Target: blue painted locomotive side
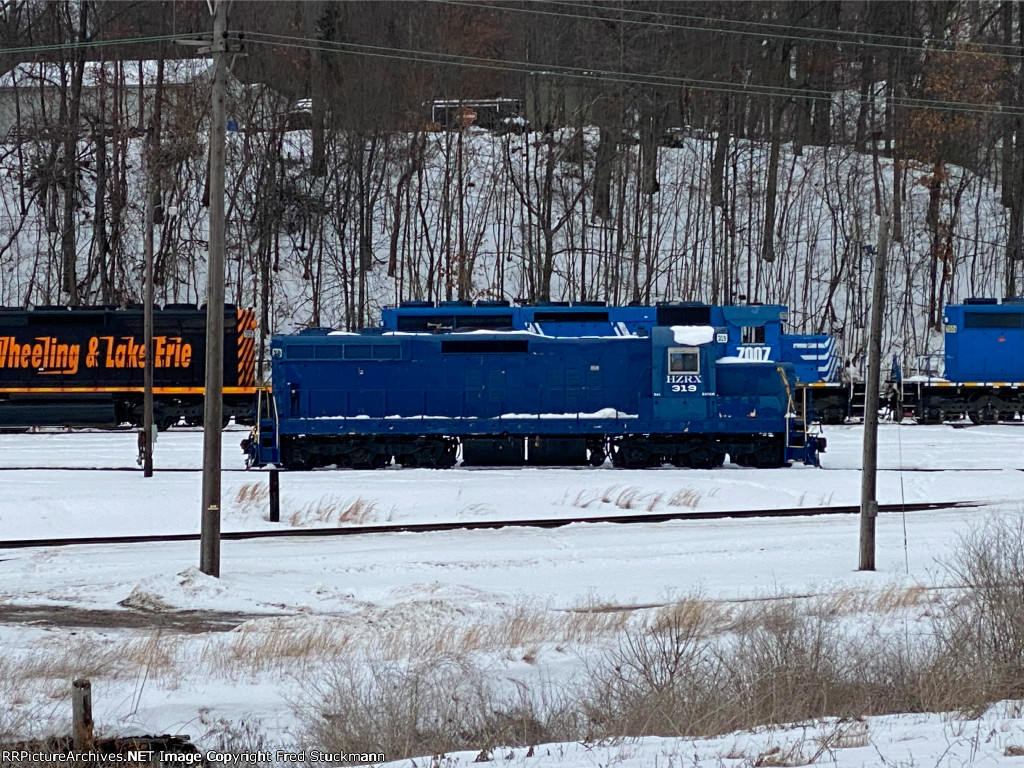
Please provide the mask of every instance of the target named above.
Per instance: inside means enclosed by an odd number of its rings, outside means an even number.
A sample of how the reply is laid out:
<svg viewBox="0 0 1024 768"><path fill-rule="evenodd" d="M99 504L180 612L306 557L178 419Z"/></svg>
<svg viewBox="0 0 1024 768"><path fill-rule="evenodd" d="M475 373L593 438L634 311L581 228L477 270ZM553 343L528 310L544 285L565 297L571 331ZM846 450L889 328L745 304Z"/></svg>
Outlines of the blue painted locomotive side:
<svg viewBox="0 0 1024 768"><path fill-rule="evenodd" d="M360 434L381 428L379 421L394 420L388 430L425 429L441 432L451 430L446 420L465 420L462 428L476 434L496 428L490 421L515 418L515 413L544 418L545 422L612 409L637 417L642 376L634 372L650 366L645 338L558 340L522 332L461 334L452 336L406 335L363 336L356 334L276 338L271 346L275 361L274 378L278 412L285 428L297 427L291 420L300 422L303 429L312 433L334 430L337 420L347 421L346 430ZM411 418L420 424L404 424Z"/></svg>
<svg viewBox="0 0 1024 768"><path fill-rule="evenodd" d="M788 309L782 305L748 305L720 306L691 302L662 303L656 306L606 306L600 302L515 306L505 302L471 302L454 301L435 304L428 302L408 302L399 307L382 309L381 327L388 331L444 333L470 329L527 330L548 336L563 337L646 335L656 326L709 325L720 329L727 337L726 354L752 360L792 363L799 383L839 381L839 361L833 338L827 335L797 335L783 333L783 324L788 318Z"/></svg>
<svg viewBox="0 0 1024 768"><path fill-rule="evenodd" d="M1024 382L1024 303L947 305L944 310L944 323L945 358L944 377L952 382Z"/></svg>
<svg viewBox="0 0 1024 768"><path fill-rule="evenodd" d="M724 332L710 326L655 327L647 335L590 338L558 337L522 332L303 334L275 338L272 343L274 400L263 412L256 438L249 446L252 462L302 468L324 465L375 467L394 462L408 466L451 467L461 446L464 463L601 464L608 456L618 466L717 466L729 454L736 463L778 467L794 459L816 464L819 444L792 415L793 370L789 366L728 356Z"/></svg>
<svg viewBox="0 0 1024 768"><path fill-rule="evenodd" d="M654 327L708 325L718 328L726 340L725 354L753 361L771 361L791 364L796 378L796 399L809 420L818 420L828 423L842 423L850 413L851 388L841 382L840 360L834 337L823 334L786 334L782 324L788 320L788 308L782 305L709 305L697 302L666 302L653 306L606 306L601 302L559 303L513 306L508 302L476 302L454 301L435 304L428 302L407 302L396 308L384 308L380 325L386 330L443 333L478 328L529 330L549 336L577 337L592 336L648 335Z"/></svg>
<svg viewBox="0 0 1024 768"><path fill-rule="evenodd" d="M968 299L962 304L949 304L944 309L944 369L941 376L933 371L902 379L898 384L898 394L904 413L912 413L920 423L934 423L966 417L977 424L1011 420L1024 411L1024 306L1019 299Z"/></svg>

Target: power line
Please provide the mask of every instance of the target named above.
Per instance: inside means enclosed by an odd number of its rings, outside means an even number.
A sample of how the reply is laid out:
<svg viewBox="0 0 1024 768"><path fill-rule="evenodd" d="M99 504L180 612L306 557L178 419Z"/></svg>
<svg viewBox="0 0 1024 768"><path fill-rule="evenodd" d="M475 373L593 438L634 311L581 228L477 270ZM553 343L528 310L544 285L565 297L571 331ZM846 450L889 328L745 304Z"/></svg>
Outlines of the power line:
<svg viewBox="0 0 1024 768"><path fill-rule="evenodd" d="M721 81L558 65L476 57L419 50L330 41L265 33L244 33L248 42L285 48L321 51L380 58L526 74L551 74L578 80L693 89L708 92L753 96L798 98L815 101L832 100L836 94L831 91L747 83L733 83ZM899 96L889 96L892 105L910 108L928 108L967 113L986 114L1024 115L1024 108L1002 105ZM121 38L113 40L5 48L4 53L8 55L85 48L106 48L182 40L184 35L161 35L135 38ZM433 0L438 3L481 7L461 0Z"/></svg>
<svg viewBox="0 0 1024 768"><path fill-rule="evenodd" d="M870 48L891 49L914 53L926 51L936 53L969 53L987 56L1021 56L1020 46L997 43L969 43L970 51L936 48L924 48L925 39L905 36L837 29L830 29L742 19L714 18L692 14L640 10L628 7L618 7L609 11L604 7L551 0L533 3L527 6L510 6L496 3L485 5L464 0L430 0L433 4L492 9L509 13L549 16L577 20L603 21L651 27L761 37L770 37L809 42L821 42ZM701 26L667 23L666 19L676 19L734 26L764 28L770 31L731 29L715 26ZM599 14L563 12L543 10L544 6L594 10ZM794 31L821 35L812 37L792 34ZM635 16L654 17L658 20L640 19ZM847 35L847 39L831 35ZM902 41L898 43L883 40Z"/></svg>
<svg viewBox="0 0 1024 768"><path fill-rule="evenodd" d="M536 75L545 74L592 82L610 82L661 87L686 88L708 92L832 101L836 94L832 91L761 84L746 84L655 74L636 73L499 59L495 59L401 48L322 40L265 33L247 33L246 41L254 44L406 61ZM927 108L966 113L1024 115L1024 109L1005 105L943 100L891 95L888 100L894 105L909 108Z"/></svg>
<svg viewBox="0 0 1024 768"><path fill-rule="evenodd" d="M95 48L105 48L136 45L148 43L165 42L186 39L189 35L178 34L172 35L148 36L144 37L82 42L81 41L73 42L3 48L1 52L6 56L14 54L31 54L63 50L71 50Z"/></svg>

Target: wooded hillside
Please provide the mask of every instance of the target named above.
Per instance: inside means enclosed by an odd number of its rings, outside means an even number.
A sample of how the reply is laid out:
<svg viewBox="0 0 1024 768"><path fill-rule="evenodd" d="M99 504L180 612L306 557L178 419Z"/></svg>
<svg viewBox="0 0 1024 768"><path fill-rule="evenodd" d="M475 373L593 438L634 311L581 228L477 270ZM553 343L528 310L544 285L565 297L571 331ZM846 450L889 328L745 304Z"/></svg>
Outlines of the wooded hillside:
<svg viewBox="0 0 1024 768"><path fill-rule="evenodd" d="M233 0L228 23L243 52L232 61L228 185L229 301L260 307L265 331L307 324L353 328L372 322L380 305L404 299L655 300L787 302L796 330L836 332L851 357L861 350L877 213L893 216L888 339L910 351L925 351L946 300L1020 293L1024 202L1024 4L1009 2L799 0L783 2L263 2ZM196 51L174 40L210 36L207 3L10 0L0 8L0 145L0 304L11 306L139 301L146 179L157 185L157 300L203 302L205 279L209 79L200 63L182 76L180 60ZM519 114L487 128L439 126L430 105L438 101L466 105L454 122L469 122L474 105L490 98L516 102Z"/></svg>

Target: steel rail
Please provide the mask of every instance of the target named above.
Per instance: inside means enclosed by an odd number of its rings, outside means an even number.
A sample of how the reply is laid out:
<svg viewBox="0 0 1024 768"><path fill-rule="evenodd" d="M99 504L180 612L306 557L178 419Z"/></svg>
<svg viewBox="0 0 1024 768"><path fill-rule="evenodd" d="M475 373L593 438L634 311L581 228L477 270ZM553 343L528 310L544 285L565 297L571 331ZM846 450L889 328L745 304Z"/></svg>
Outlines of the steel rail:
<svg viewBox="0 0 1024 768"><path fill-rule="evenodd" d="M468 531L526 528L553 529L575 524L598 523L627 524L652 524L665 522L763 518L800 517L858 514L859 505L782 508L775 509L623 514L597 516L495 521L474 521L357 526L345 527L221 532L221 539L231 541L254 539L345 536L400 533L431 533L461 530ZM200 540L200 533L183 534L131 535L63 538L18 539L0 541L0 550L85 545L190 542ZM972 508L987 505L987 501L954 501L879 505L879 512L896 512Z"/></svg>

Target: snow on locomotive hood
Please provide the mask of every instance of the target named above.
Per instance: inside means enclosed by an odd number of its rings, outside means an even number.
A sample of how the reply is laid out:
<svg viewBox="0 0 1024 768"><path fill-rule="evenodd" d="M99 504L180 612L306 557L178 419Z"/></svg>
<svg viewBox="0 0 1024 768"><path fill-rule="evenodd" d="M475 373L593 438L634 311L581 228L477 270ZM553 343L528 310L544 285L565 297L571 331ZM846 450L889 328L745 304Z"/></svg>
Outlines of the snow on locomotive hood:
<svg viewBox="0 0 1024 768"><path fill-rule="evenodd" d="M713 326L671 326L674 338L676 344L691 346L699 346L710 343L714 340L715 332Z"/></svg>

